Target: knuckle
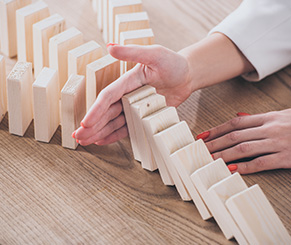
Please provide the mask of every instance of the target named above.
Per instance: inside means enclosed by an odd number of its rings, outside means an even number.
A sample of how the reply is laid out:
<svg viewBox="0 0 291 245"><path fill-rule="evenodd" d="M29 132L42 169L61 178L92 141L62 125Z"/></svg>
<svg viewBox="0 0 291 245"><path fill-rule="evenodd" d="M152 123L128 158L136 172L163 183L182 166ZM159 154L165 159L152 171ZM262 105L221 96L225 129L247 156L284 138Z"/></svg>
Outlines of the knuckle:
<svg viewBox="0 0 291 245"><path fill-rule="evenodd" d="M231 127L236 129L240 124L240 123L243 118L244 117L238 117L231 119L229 122L229 123Z"/></svg>
<svg viewBox="0 0 291 245"><path fill-rule="evenodd" d="M232 132L227 135L227 137L228 139L233 142L237 142L239 138L240 135L239 132L235 131Z"/></svg>
<svg viewBox="0 0 291 245"><path fill-rule="evenodd" d="M259 157L254 160L256 168L256 169L260 170L264 170L266 166L266 162L265 158L261 157Z"/></svg>
<svg viewBox="0 0 291 245"><path fill-rule="evenodd" d="M245 153L250 152L250 150L251 148L249 143L247 142L243 142L245 143L242 143L236 146L237 151L241 153Z"/></svg>

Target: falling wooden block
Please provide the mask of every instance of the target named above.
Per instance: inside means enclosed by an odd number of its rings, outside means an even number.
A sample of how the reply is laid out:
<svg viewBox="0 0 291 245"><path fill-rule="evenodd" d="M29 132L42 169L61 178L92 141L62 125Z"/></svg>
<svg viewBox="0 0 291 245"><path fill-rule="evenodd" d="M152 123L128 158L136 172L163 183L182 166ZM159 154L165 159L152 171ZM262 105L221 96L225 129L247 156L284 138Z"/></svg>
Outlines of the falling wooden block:
<svg viewBox="0 0 291 245"><path fill-rule="evenodd" d="M86 101L87 112L93 104L101 90L120 77L120 61L114 58L110 55L107 55L87 65L86 74L86 96L87 102Z"/></svg>
<svg viewBox="0 0 291 245"><path fill-rule="evenodd" d="M274 210L272 206L261 189L257 184L251 187L236 194L231 197L226 201L226 205L231 214L250 244L291 244L291 238L283 224Z"/></svg>
<svg viewBox="0 0 291 245"><path fill-rule="evenodd" d="M135 44L138 45L150 45L154 44L154 35L152 29L144 29L140 30L137 30L124 32L120 33L120 44L123 45ZM137 63L131 62L127 62L121 61L121 75L127 71L133 68L136 64Z"/></svg>
<svg viewBox="0 0 291 245"><path fill-rule="evenodd" d="M102 14L103 12L103 31L102 35L105 43L107 43L109 39L109 17L108 12L109 0L101 0L102 2L103 10Z"/></svg>
<svg viewBox="0 0 291 245"><path fill-rule="evenodd" d="M1 54L0 57L0 122L1 122L5 115L7 111L7 98L6 81L6 71L5 60L3 56Z"/></svg>
<svg viewBox="0 0 291 245"><path fill-rule="evenodd" d="M226 200L232 196L248 188L246 184L242 178L239 173L235 173L213 185L208 189L208 195L211 199L214 204L214 208L212 212L214 217L224 234L227 239L234 237L239 244L249 244L239 228L225 205Z"/></svg>
<svg viewBox="0 0 291 245"><path fill-rule="evenodd" d="M157 94L153 94L138 101L131 104L130 107L133 120L134 128L136 132L137 140L137 148L140 149L142 167L150 171L153 171L157 169L157 165L155 159L144 130L142 122L142 119L147 116L165 107L166 107L166 101L164 96Z"/></svg>
<svg viewBox="0 0 291 245"><path fill-rule="evenodd" d="M130 105L133 103L138 101L152 94L156 93L156 89L155 88L148 85L146 85L133 91L123 96L122 99L123 108L127 124L128 132L129 130L129 135L133 153L135 160L140 161L141 161L140 150L142 149L138 149L138 145L137 141L136 130L135 132L133 117L132 117Z"/></svg>
<svg viewBox="0 0 291 245"><path fill-rule="evenodd" d="M31 4L31 0L1 0L0 3L0 34L1 52L5 55L9 57L13 57L17 55L17 47L16 26L16 10L22 8L27 5Z"/></svg>
<svg viewBox="0 0 291 245"><path fill-rule="evenodd" d="M16 135L23 136L31 122L33 118L32 97L32 85L33 81L32 74L32 64L27 62L17 62L7 78L7 87L8 109L9 132Z"/></svg>
<svg viewBox="0 0 291 245"><path fill-rule="evenodd" d="M86 113L85 84L85 77L83 76L73 74L69 78L67 82L63 88L61 92L61 111L62 117L61 115L62 138L62 146L71 149L75 149L78 145L75 140L71 135L80 125L81 120L83 119Z"/></svg>
<svg viewBox="0 0 291 245"><path fill-rule="evenodd" d="M37 78L33 85L33 98L34 120L34 126L35 138L36 140L48 143L51 139L57 129L60 122L59 117L59 92L58 75L56 70L49 68L45 67L40 73Z"/></svg>
<svg viewBox="0 0 291 245"><path fill-rule="evenodd" d="M20 9L16 10L16 18L17 40L17 45L18 61L22 61L31 62L34 68L33 53L33 24L38 22L48 17L49 15L49 9L47 4L42 1L39 1L34 3Z"/></svg>
<svg viewBox="0 0 291 245"><path fill-rule="evenodd" d="M121 14L137 12L141 12L142 10L142 1L140 0L109 0L108 10L109 30L108 28L109 34L109 42L114 43L115 41L115 19L116 15Z"/></svg>
<svg viewBox="0 0 291 245"><path fill-rule="evenodd" d="M182 121L154 135L154 139L157 146L165 162L177 189L183 201L192 200L183 182L178 173L170 156L173 153L189 144L194 142L193 136L186 122Z"/></svg>
<svg viewBox="0 0 291 245"><path fill-rule="evenodd" d="M116 43L120 43L120 33L123 32L129 31L142 29L146 29L150 28L149 20L148 16L146 12L135 12L137 13L118 14L115 18L115 35L114 42Z"/></svg>
<svg viewBox="0 0 291 245"><path fill-rule="evenodd" d="M182 148L175 152L170 156L174 165L189 193L201 216L204 220L208 219L212 217L207 207L200 196L195 186L192 182L190 176L198 169L212 162L213 160L204 142L200 138L200 140L194 142Z"/></svg>
<svg viewBox="0 0 291 245"><path fill-rule="evenodd" d="M68 78L68 51L77 47L83 43L83 34L77 29L73 27L69 29L68 29L61 33L49 39L49 67L58 70L59 79L59 89L61 90L66 82Z"/></svg>
<svg viewBox="0 0 291 245"><path fill-rule="evenodd" d="M103 4L104 0L97 0L97 24L100 31L103 31Z"/></svg>
<svg viewBox="0 0 291 245"><path fill-rule="evenodd" d="M158 111L153 113L150 115L142 119L143 126L150 146L152 151L161 176L162 180L165 185L174 185L174 182L169 172L165 162L161 155L155 142L153 137L154 135L179 122L180 122L176 109L173 107L165 107Z"/></svg>
<svg viewBox="0 0 291 245"><path fill-rule="evenodd" d="M90 41L73 49L68 52L68 77L72 74L80 75L84 75L86 80L86 66L96 60L102 57L102 49L100 45L94 41Z"/></svg>
<svg viewBox="0 0 291 245"><path fill-rule="evenodd" d="M34 66L34 76L37 77L40 72L41 72L43 67L49 67L49 39L54 36L64 31L65 27L65 20L63 17L58 14L55 14L51 16L38 22L33 25L33 44Z"/></svg>

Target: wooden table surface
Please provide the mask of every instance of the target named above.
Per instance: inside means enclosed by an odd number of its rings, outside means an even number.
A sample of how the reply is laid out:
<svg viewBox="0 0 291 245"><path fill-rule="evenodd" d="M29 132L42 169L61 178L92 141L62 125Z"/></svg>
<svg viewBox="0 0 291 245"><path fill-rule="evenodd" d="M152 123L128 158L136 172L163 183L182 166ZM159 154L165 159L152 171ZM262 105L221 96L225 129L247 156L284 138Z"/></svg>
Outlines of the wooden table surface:
<svg viewBox="0 0 291 245"><path fill-rule="evenodd" d="M139 163L134 161L128 138L108 146L80 146L74 151L61 148L60 127L49 144L35 142L33 122L23 138L8 134L7 115L0 125L0 244L183 244L230 244L236 242L226 240L214 220L203 221L192 202L183 202L174 187L164 186L157 171L152 173L142 169ZM183 104L178 109L179 117L188 123L194 135L224 122L234 117L236 112L258 113L291 108L291 67L289 66L259 83L249 83L240 78L234 79L212 87L197 91ZM205 1L195 0L143 0L144 10L148 12L157 43L177 51L205 37L210 30L239 5L240 0L209 0ZM259 184L272 204L275 210L291 234L290 188L291 170L276 170L244 176L247 185ZM75 26L84 33L85 41L96 40L103 48L106 54L106 46L97 27L96 17L89 0L69 1L47 0L51 13L58 13L66 18L67 27ZM8 73L17 60L6 59Z"/></svg>

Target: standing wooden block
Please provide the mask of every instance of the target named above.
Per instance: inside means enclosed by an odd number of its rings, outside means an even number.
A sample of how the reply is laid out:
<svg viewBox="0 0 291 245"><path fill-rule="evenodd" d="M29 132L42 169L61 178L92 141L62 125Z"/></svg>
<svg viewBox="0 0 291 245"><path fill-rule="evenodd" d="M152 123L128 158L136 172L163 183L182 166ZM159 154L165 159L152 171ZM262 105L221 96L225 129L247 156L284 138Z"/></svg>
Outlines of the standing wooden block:
<svg viewBox="0 0 291 245"><path fill-rule="evenodd" d="M31 0L0 0L0 34L1 52L5 55L9 57L13 57L17 55L17 47L16 26L16 10L22 8L27 5L31 4Z"/></svg>
<svg viewBox="0 0 291 245"><path fill-rule="evenodd" d="M94 12L97 12L98 2L100 0L91 0L92 4L92 5Z"/></svg>
<svg viewBox="0 0 291 245"><path fill-rule="evenodd" d="M62 146L71 149L75 149L78 145L75 140L71 135L80 125L81 120L83 119L86 113L85 84L85 77L78 75L71 75L63 88L61 92L61 114L62 114L61 118L62 122L61 121L62 133Z"/></svg>
<svg viewBox="0 0 291 245"><path fill-rule="evenodd" d="M71 74L84 75L86 79L86 66L96 60L102 57L102 49L100 45L94 41L90 41L86 43L73 49L68 52L68 78Z"/></svg>
<svg viewBox="0 0 291 245"><path fill-rule="evenodd" d="M137 140L137 146L140 150L142 167L150 171L153 171L157 169L157 165L155 161L154 156L145 133L142 122L143 118L161 109L162 108L166 107L166 101L164 96L157 94L153 94L140 100L130 105L134 126L136 132Z"/></svg>
<svg viewBox="0 0 291 245"><path fill-rule="evenodd" d="M136 132L134 127L134 123L131 111L130 105L135 102L140 100L152 94L156 93L156 89L155 88L148 85L146 85L133 91L123 96L122 99L123 108L126 120L129 133L130 140L134 157L136 161L141 161L140 150L137 146L138 146Z"/></svg>
<svg viewBox="0 0 291 245"><path fill-rule="evenodd" d="M274 210L272 206L261 189L258 185L255 185L231 197L226 201L226 205L233 217L235 221L238 225L247 239L250 244L291 244L291 238L283 224Z"/></svg>
<svg viewBox="0 0 291 245"><path fill-rule="evenodd" d="M212 203L215 203L215 208L213 211L213 215L218 224L222 230L224 234L227 239L234 237L239 244L249 244L239 228L231 215L225 205L226 200L232 196L248 188L246 184L238 172L232 175L220 181L212 186L208 190L208 196L212 199Z"/></svg>
<svg viewBox="0 0 291 245"><path fill-rule="evenodd" d="M17 62L7 78L7 86L8 108L9 132L16 135L23 136L31 122L33 118L32 97L32 85L33 81L32 74L32 67L31 63L23 62Z"/></svg>
<svg viewBox="0 0 291 245"><path fill-rule="evenodd" d="M109 17L108 12L109 0L100 0L102 1L103 9L103 36L102 34L105 43L107 43L109 39Z"/></svg>
<svg viewBox="0 0 291 245"><path fill-rule="evenodd" d="M115 41L115 19L116 15L121 14L137 12L141 12L142 10L142 1L140 0L109 0L108 11L109 19L109 42L114 43Z"/></svg>
<svg viewBox="0 0 291 245"><path fill-rule="evenodd" d="M152 29L144 29L140 30L137 30L124 32L120 33L120 44L123 45L135 44L138 45L150 45L154 44L154 35ZM136 64L137 63L131 62L127 62L121 61L121 75L127 71L133 68Z"/></svg>
<svg viewBox="0 0 291 245"><path fill-rule="evenodd" d="M105 1L101 0L97 0L97 24L100 31L103 31L103 2Z"/></svg>
<svg viewBox="0 0 291 245"><path fill-rule="evenodd" d="M20 9L16 11L16 16L17 38L17 45L18 61L22 61L31 62L34 68L33 53L33 24L38 22L43 19L47 18L49 16L49 12L48 5L42 1L39 1L34 3Z"/></svg>
<svg viewBox="0 0 291 245"><path fill-rule="evenodd" d="M43 67L49 67L49 39L65 30L65 20L63 17L58 14L55 14L41 21L34 24L33 27L33 44L34 66L34 74L36 78L41 71Z"/></svg>
<svg viewBox="0 0 291 245"><path fill-rule="evenodd" d="M86 93L87 103L86 101L87 111L88 111L93 104L101 90L120 77L120 61L114 58L110 55L107 55L87 65L86 74Z"/></svg>
<svg viewBox="0 0 291 245"><path fill-rule="evenodd" d="M167 165L168 171L169 171L177 189L183 201L184 200L192 200L183 182L174 166L174 164L170 155L185 146L189 144L194 142L193 136L186 122L182 121L154 135L154 139L157 146L163 158Z"/></svg>
<svg viewBox="0 0 291 245"><path fill-rule="evenodd" d="M6 81L6 71L5 60L3 56L1 54L0 57L0 122L1 122L5 115L7 111L7 98Z"/></svg>
<svg viewBox="0 0 291 245"><path fill-rule="evenodd" d="M48 143L51 139L53 135L58 127L60 122L59 117L59 92L58 75L56 70L49 68L45 67L40 73L37 78L33 85L33 97L34 119L34 126L35 138L36 140Z"/></svg>
<svg viewBox="0 0 291 245"><path fill-rule="evenodd" d="M129 31L142 29L146 29L150 28L149 20L148 16L146 12L135 12L137 13L118 14L115 18L115 37L114 39L115 43L120 43L120 33L123 32Z"/></svg>
<svg viewBox="0 0 291 245"><path fill-rule="evenodd" d="M58 70L59 80L59 89L61 90L66 82L68 78L68 51L77 47L83 43L83 34L77 29L73 27L53 37L49 40L49 67Z"/></svg>
<svg viewBox="0 0 291 245"><path fill-rule="evenodd" d="M180 149L174 153L170 156L175 167L187 189L203 220L211 218L212 216L203 201L198 192L196 188L192 182L190 176L198 169L212 162L213 160L204 142L201 139L188 145Z"/></svg>

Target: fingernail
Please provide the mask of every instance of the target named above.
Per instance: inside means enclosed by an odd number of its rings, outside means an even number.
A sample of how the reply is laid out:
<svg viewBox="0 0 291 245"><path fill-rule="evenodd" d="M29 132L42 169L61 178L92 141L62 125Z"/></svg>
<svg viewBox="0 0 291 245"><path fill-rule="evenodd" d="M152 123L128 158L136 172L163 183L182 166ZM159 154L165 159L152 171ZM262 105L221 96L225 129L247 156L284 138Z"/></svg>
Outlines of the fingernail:
<svg viewBox="0 0 291 245"><path fill-rule="evenodd" d="M199 139L200 139L204 140L209 137L210 133L209 131L206 131L196 136L197 141Z"/></svg>
<svg viewBox="0 0 291 245"><path fill-rule="evenodd" d="M75 140L75 136L76 132L75 130L72 134L72 136Z"/></svg>
<svg viewBox="0 0 291 245"><path fill-rule="evenodd" d="M214 160L214 155L212 154L211 155L211 156Z"/></svg>
<svg viewBox="0 0 291 245"><path fill-rule="evenodd" d="M80 140L76 139L76 142L79 143L79 141Z"/></svg>
<svg viewBox="0 0 291 245"><path fill-rule="evenodd" d="M237 170L238 166L236 164L232 164L227 166L230 171L232 172L236 170Z"/></svg>
<svg viewBox="0 0 291 245"><path fill-rule="evenodd" d="M108 43L106 46L107 48L111 46L115 46L120 44L114 43Z"/></svg>
<svg viewBox="0 0 291 245"><path fill-rule="evenodd" d="M84 124L83 123L82 121L81 124L80 122L81 127L85 128Z"/></svg>
<svg viewBox="0 0 291 245"><path fill-rule="evenodd" d="M239 112L235 115L240 116L247 116L251 115L251 114L243 112Z"/></svg>

